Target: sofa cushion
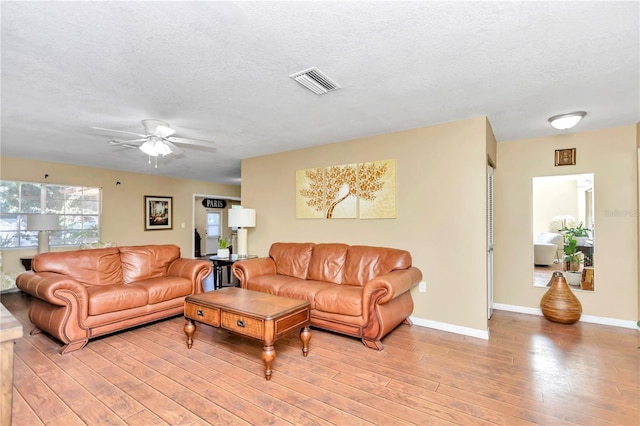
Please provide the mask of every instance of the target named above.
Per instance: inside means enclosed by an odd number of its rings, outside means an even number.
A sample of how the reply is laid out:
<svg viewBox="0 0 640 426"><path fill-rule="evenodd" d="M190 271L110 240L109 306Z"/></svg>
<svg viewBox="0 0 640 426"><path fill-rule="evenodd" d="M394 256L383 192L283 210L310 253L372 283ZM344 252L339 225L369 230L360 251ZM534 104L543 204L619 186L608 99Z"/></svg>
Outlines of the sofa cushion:
<svg viewBox="0 0 640 426"><path fill-rule="evenodd" d="M412 261L410 253L404 250L389 248L365 246L351 246L348 251L344 268L342 284L363 285L377 277L388 273L394 270L407 269L412 266Z"/></svg>
<svg viewBox="0 0 640 426"><path fill-rule="evenodd" d="M191 294L193 288L192 283L188 278L170 276L154 278L132 282L128 285L144 288L148 294L148 304L153 304L162 302Z"/></svg>
<svg viewBox="0 0 640 426"><path fill-rule="evenodd" d="M280 275L260 275L262 276L252 277L246 284L246 289L256 291L277 295L280 287L288 282L293 282L299 285L302 281L298 278Z"/></svg>
<svg viewBox="0 0 640 426"><path fill-rule="evenodd" d="M88 315L96 315L144 306L148 304L148 292L145 288L121 284L117 284L94 286L87 286L87 290L89 297Z"/></svg>
<svg viewBox="0 0 640 426"><path fill-rule="evenodd" d="M315 243L273 243L268 254L275 262L277 274L303 279L307 279L309 264Z"/></svg>
<svg viewBox="0 0 640 426"><path fill-rule="evenodd" d="M294 280L289 280L283 283L279 286L277 294L281 296L305 300L309 301L311 309L315 309L315 297L318 292L336 286L336 284L311 280L301 280L298 279Z"/></svg>
<svg viewBox="0 0 640 426"><path fill-rule="evenodd" d="M36 272L52 272L62 274L84 284L93 285L106 285L121 284L123 279L119 252L118 248L103 248L105 249L84 250L42 253L34 257L32 264L32 269Z"/></svg>
<svg viewBox="0 0 640 426"><path fill-rule="evenodd" d="M315 302L314 307L316 310L351 316L359 316L363 315L362 300L363 287L359 286L345 284L343 285L332 285L327 288L317 292L314 299Z"/></svg>
<svg viewBox="0 0 640 426"><path fill-rule="evenodd" d="M146 245L144 246L132 246L119 248L122 267L123 282L127 284L137 281L153 278L165 277L170 263L180 257L180 248L175 245Z"/></svg>
<svg viewBox="0 0 640 426"><path fill-rule="evenodd" d="M342 284L343 270L349 246L345 244L316 244L313 248L309 266L307 279L328 282L338 284Z"/></svg>

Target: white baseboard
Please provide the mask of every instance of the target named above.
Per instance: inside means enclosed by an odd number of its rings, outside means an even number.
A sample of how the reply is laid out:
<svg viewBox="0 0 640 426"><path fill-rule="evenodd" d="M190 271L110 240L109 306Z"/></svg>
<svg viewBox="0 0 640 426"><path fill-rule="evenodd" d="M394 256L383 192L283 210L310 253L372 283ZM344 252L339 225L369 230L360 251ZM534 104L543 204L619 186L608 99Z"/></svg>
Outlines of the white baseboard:
<svg viewBox="0 0 640 426"><path fill-rule="evenodd" d="M410 317L413 324L418 326L430 328L443 331L450 332L467 336L488 340L489 336L489 330L482 330L459 326L454 325L446 323L429 320L422 319L420 318Z"/></svg>
<svg viewBox="0 0 640 426"><path fill-rule="evenodd" d="M588 315L581 315L579 322L580 321L591 323L634 329L637 328L637 322L633 321ZM542 311L538 308L532 308L513 305L494 303L493 308L497 310L502 310L512 312L528 314L542 316Z"/></svg>

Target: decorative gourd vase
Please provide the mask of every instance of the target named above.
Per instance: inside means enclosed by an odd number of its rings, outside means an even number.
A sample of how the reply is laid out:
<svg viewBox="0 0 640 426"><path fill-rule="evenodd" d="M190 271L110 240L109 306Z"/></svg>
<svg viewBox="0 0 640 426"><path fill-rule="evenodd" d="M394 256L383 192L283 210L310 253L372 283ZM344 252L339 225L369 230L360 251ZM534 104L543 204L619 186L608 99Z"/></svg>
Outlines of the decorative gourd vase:
<svg viewBox="0 0 640 426"><path fill-rule="evenodd" d="M549 284L550 287L541 299L540 306L544 317L550 321L568 324L572 324L576 322L580 319L582 311L582 307L579 300L568 285L561 271L555 271L553 274Z"/></svg>

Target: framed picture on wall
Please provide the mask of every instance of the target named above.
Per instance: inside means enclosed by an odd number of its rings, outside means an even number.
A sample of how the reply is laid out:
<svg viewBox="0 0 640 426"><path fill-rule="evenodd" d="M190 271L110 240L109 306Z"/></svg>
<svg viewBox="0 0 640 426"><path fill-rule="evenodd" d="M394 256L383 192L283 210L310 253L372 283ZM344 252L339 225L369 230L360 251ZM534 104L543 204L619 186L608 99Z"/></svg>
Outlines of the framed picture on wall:
<svg viewBox="0 0 640 426"><path fill-rule="evenodd" d="M152 230L170 230L173 226L172 216L173 212L172 205L172 197L154 196L148 196L144 195L145 213L145 231Z"/></svg>
<svg viewBox="0 0 640 426"><path fill-rule="evenodd" d="M576 148L571 148L569 149L563 149L555 150L555 166L574 165L576 164Z"/></svg>

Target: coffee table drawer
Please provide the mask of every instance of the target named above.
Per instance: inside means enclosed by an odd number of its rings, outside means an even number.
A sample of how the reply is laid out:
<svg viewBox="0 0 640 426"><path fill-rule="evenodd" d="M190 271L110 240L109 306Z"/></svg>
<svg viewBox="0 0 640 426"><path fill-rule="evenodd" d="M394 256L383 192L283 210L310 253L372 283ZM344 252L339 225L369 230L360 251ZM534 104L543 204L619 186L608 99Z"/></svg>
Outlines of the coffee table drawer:
<svg viewBox="0 0 640 426"><path fill-rule="evenodd" d="M263 332L264 328L263 321L256 319L247 317L232 313L222 311L221 319L222 327L234 332L250 337L261 339L263 338Z"/></svg>
<svg viewBox="0 0 640 426"><path fill-rule="evenodd" d="M185 317L216 327L220 327L220 310L212 308L200 306L192 303L186 303L185 306Z"/></svg>

